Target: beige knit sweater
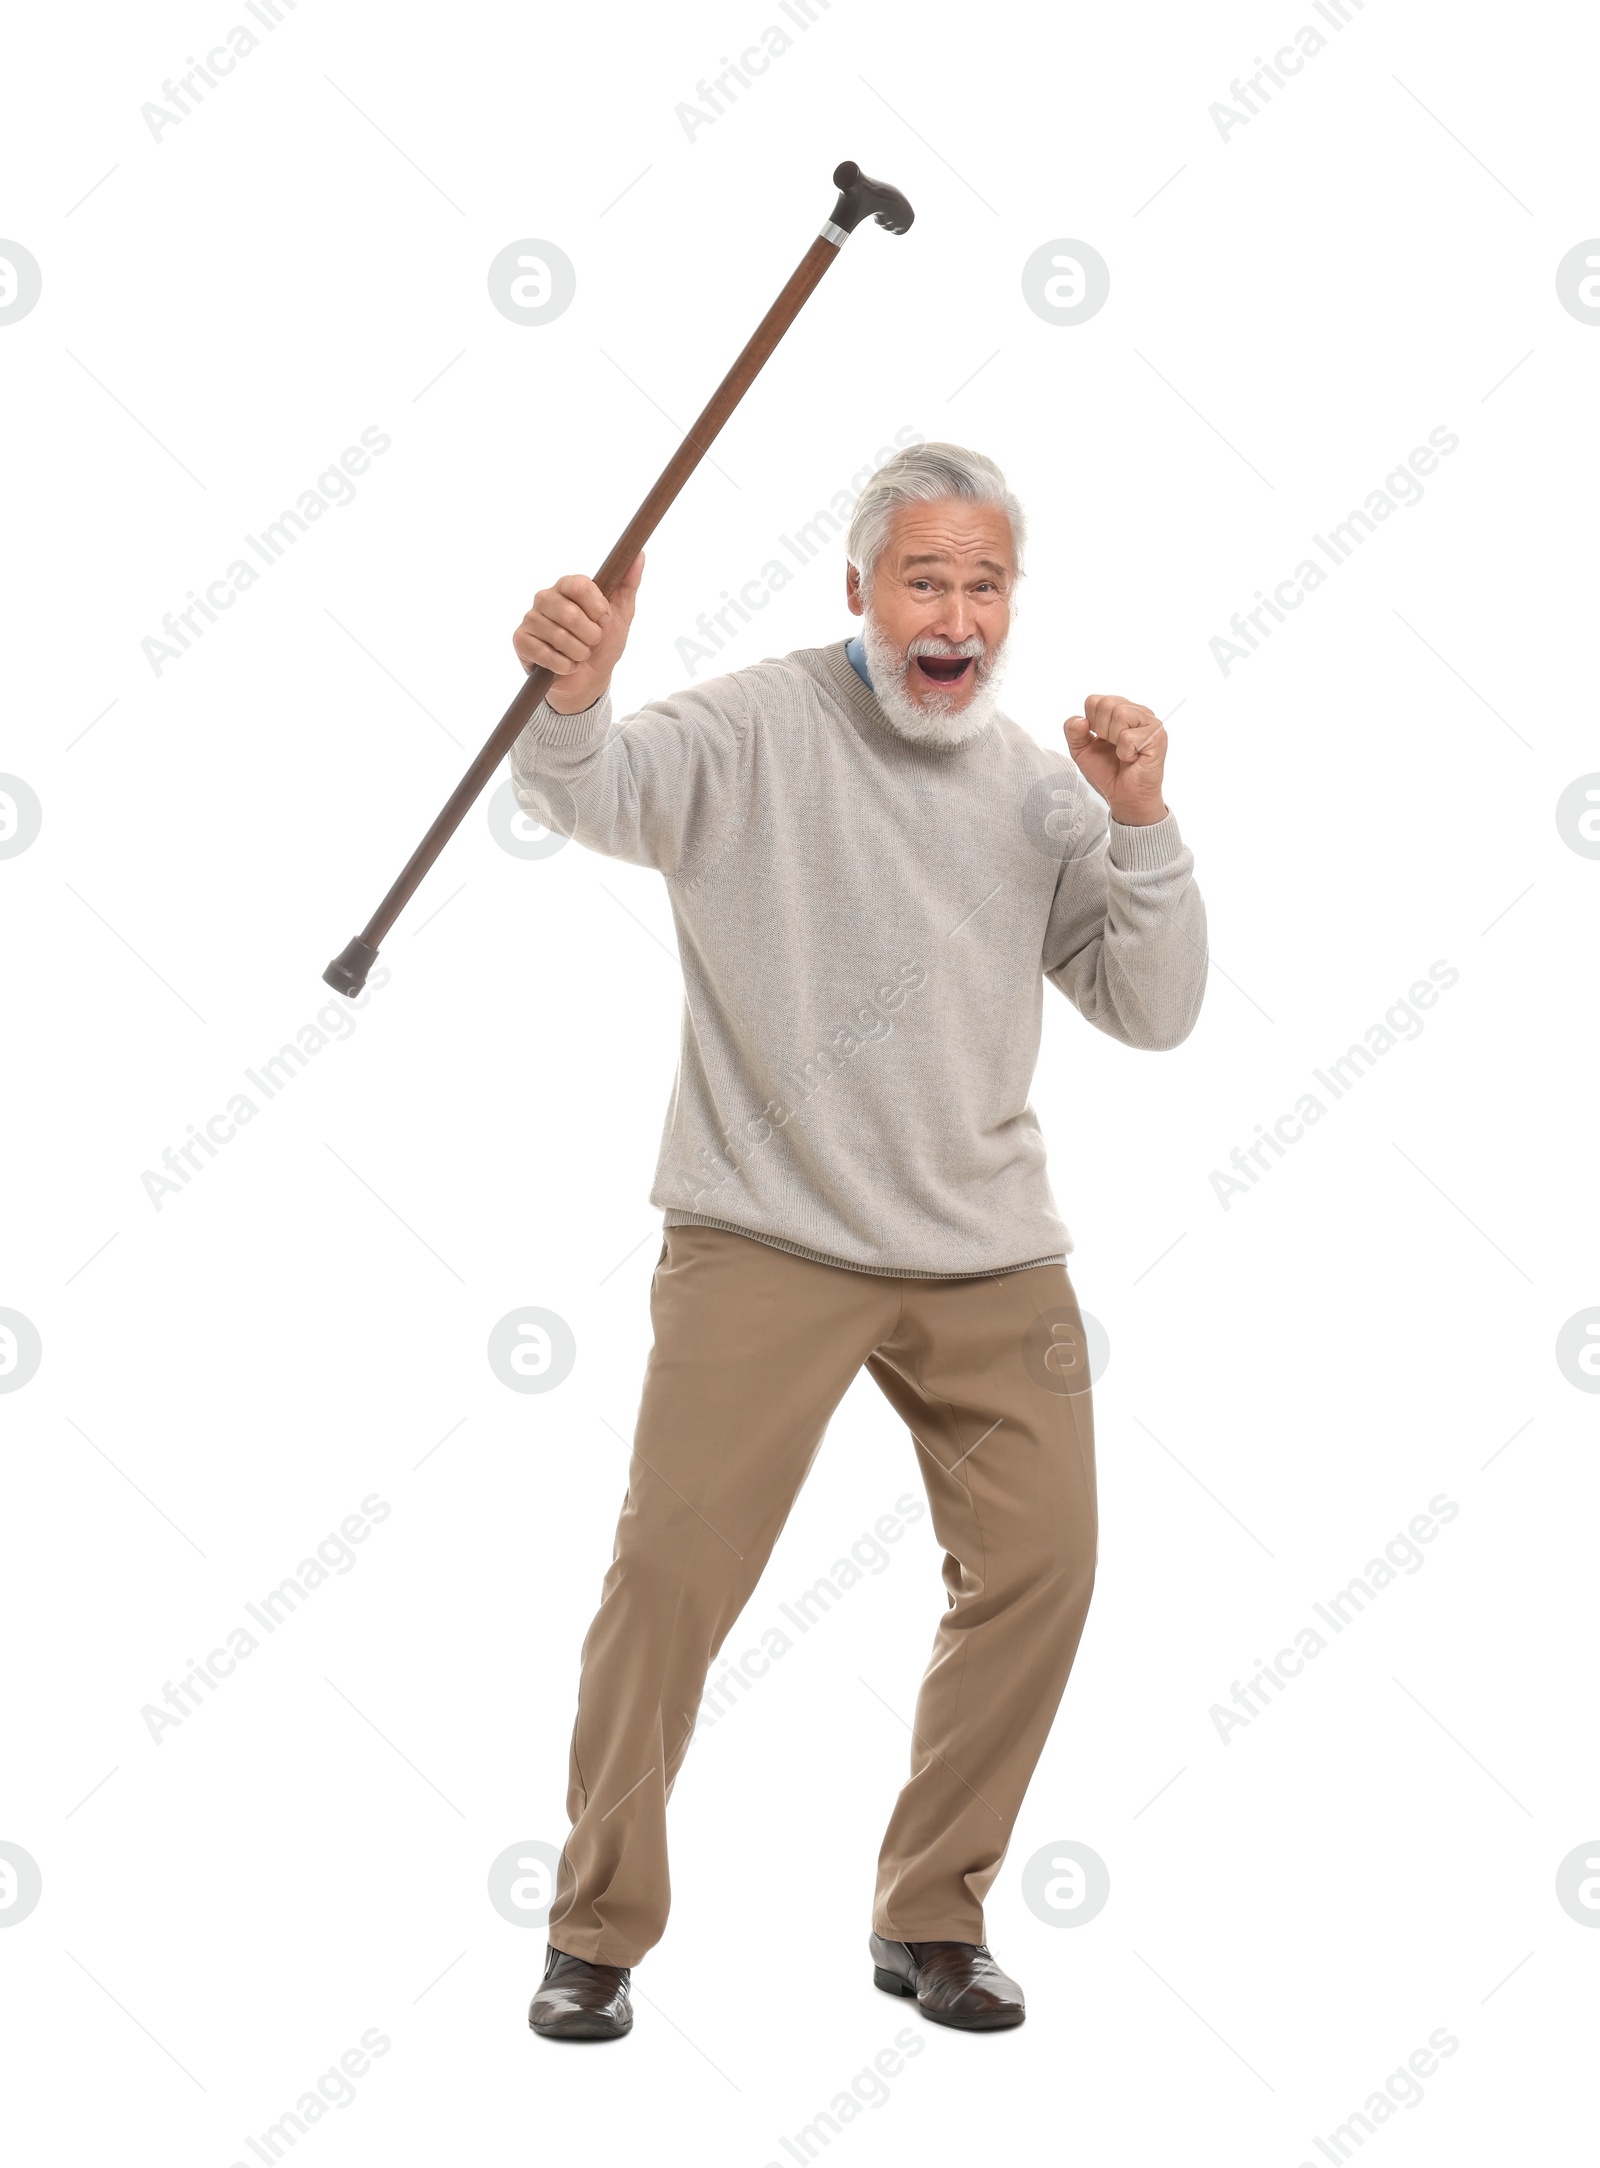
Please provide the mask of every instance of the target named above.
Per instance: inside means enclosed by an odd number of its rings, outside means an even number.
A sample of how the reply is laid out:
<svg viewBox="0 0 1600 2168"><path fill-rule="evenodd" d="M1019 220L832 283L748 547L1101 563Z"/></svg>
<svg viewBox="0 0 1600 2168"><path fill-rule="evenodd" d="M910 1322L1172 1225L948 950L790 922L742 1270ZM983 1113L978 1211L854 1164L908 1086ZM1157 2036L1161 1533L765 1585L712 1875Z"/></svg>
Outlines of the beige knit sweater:
<svg viewBox="0 0 1600 2168"><path fill-rule="evenodd" d="M716 1224L827 1262L898 1276L979 1276L1062 1258L1072 1245L1049 1185L1041 1129L1029 1102L1047 978L1091 1024L1136 1048L1169 1049L1194 1027L1206 981L1206 915L1174 816L1141 828L1114 823L1072 764L1000 715L969 745L953 750L914 746L893 731L839 643L766 660L663 699L614 724L608 696L576 716L539 706L509 756L521 806L600 852L660 870L674 910L685 989L680 1062L651 1195L668 1223Z"/></svg>

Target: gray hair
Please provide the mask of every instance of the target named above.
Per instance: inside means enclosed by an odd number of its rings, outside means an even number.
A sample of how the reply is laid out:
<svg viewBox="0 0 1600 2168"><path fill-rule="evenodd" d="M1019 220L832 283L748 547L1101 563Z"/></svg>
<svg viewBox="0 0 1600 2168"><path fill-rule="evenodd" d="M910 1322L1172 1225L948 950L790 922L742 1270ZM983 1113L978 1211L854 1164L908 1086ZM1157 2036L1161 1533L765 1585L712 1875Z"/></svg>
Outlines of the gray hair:
<svg viewBox="0 0 1600 2168"><path fill-rule="evenodd" d="M1021 576L1027 524L1019 501L1008 487L999 466L985 455L946 442L924 442L904 448L878 469L856 500L847 540L848 560L857 569L864 588L869 585L895 513L907 505L959 498L994 505L1005 513L1010 527L1017 574Z"/></svg>

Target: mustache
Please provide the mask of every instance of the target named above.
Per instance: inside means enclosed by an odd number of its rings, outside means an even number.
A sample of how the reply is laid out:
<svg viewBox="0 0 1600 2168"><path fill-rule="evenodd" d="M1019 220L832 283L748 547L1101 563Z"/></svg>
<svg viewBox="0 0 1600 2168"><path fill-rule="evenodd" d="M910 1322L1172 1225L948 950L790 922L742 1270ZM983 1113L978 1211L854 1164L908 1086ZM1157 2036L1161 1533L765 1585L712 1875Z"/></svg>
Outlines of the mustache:
<svg viewBox="0 0 1600 2168"><path fill-rule="evenodd" d="M969 657L973 662L972 674L975 695L984 693L996 675L1004 654L1005 641L991 645L981 633L976 632L959 642L939 636L925 635L913 637L896 664L896 681L901 688L907 687L918 656ZM948 698L947 694L935 693L935 699Z"/></svg>
<svg viewBox="0 0 1600 2168"><path fill-rule="evenodd" d="M983 688L994 674L1005 652L1006 641L991 645L981 633L975 632L960 642L936 635L916 635L895 656L893 667L895 682L904 687L918 655L973 658L974 663L974 681L977 688ZM884 638L881 627L874 623L873 630L880 641Z"/></svg>

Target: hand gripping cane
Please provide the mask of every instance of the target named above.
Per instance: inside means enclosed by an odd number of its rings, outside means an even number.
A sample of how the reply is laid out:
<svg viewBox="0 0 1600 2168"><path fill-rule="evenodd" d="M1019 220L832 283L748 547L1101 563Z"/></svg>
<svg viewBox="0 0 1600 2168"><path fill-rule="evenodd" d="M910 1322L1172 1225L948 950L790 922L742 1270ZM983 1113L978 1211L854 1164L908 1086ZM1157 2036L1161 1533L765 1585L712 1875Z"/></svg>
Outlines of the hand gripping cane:
<svg viewBox="0 0 1600 2168"><path fill-rule="evenodd" d="M913 222L913 210L898 189L868 177L848 160L837 167L832 180L842 190L828 220L595 575L596 584L608 598L741 400L856 225L869 216L893 233L904 233ZM540 666L531 671L496 728L417 847L366 927L323 972L325 982L347 997L361 992L382 940L554 682L554 673Z"/></svg>

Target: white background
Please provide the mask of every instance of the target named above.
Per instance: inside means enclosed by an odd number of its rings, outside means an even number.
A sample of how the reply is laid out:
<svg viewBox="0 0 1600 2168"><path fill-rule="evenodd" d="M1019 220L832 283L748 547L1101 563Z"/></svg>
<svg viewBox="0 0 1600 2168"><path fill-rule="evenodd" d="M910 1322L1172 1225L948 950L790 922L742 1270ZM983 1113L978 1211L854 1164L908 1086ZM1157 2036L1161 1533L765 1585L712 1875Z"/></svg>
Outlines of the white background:
<svg viewBox="0 0 1600 2168"><path fill-rule="evenodd" d="M679 980L660 880L569 847L538 863L502 851L477 806L383 949L392 976L356 1022L157 1210L141 1180L331 1000L320 970L362 924L516 687L509 635L538 584L596 564L827 213L843 156L906 189L914 230L856 235L655 539L618 711L685 682L674 643L903 426L988 450L1025 498L1034 534L1004 704L1046 743L1089 691L1118 689L1171 715L1170 794L1210 912L1214 970L1198 1029L1169 1055L1123 1050L1051 998L1036 1092L1080 1294L1113 1351L1097 1396L1103 1564L1082 1652L987 1913L991 1945L1028 1990L1029 2023L985 2040L915 2024L922 2049L827 2152L1296 2164L1443 2026L1460 2046L1367 2144L1389 2162L1553 2157L1585 2128L1600 1940L1556 1903L1557 1865L1600 1833L1594 1710L1595 1399L1561 1375L1555 1335L1600 1296L1588 1135L1598 865L1557 833L1559 793L1597 768L1592 547L1598 330L1559 305L1555 265L1594 233L1593 26L1582 11L1370 2L1338 36L1305 4L1032 12L838 1L693 141L673 108L780 15L775 0L707 10L404 9L308 0L159 141L139 108L247 14L224 1L13 21L0 230L43 266L39 306L0 332L5 411L6 771L38 793L42 834L0 868L9 1023L3 1304L33 1322L44 1359L4 1409L6 1764L0 1835L39 1863L43 1898L0 1939L6 2114L25 2160L231 2164L372 2026L393 2046L295 2149L296 2160L774 2160L907 2022L869 1983L872 1874L942 1593L927 1519L691 1753L671 1806L675 1905L626 2045L596 2055L532 2040L523 2019L545 1943L489 1906L487 1868L511 1844L560 1841L578 1651L611 1550L659 1237L647 1194L675 1058ZM850 1394L730 1652L747 1645L915 1480L913 1447L866 1383ZM305 1608L158 1746L139 1713L371 1493L393 1511ZM1207 644L1440 425L1460 448L1258 652L1223 675ZM140 644L370 426L393 439L357 489L159 676ZM1226 1211L1209 1178L1440 958L1460 973L1425 1023ZM1460 1513L1272 1708L1224 1744L1209 1713L1440 1492ZM733 665L845 634L840 553L814 563L727 653ZM569 1321L578 1362L550 1395L509 1393L484 1357L494 1321L532 1303ZM488 262L519 237L556 242L577 267L574 305L539 328L490 307ZM1109 303L1076 328L1028 310L1020 267L1052 238L1091 242L1111 267ZM1023 1864L1062 1839L1103 1856L1111 1901L1070 1932L1025 1908ZM1329 45L1225 142L1207 108L1308 22Z"/></svg>

